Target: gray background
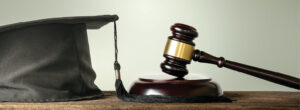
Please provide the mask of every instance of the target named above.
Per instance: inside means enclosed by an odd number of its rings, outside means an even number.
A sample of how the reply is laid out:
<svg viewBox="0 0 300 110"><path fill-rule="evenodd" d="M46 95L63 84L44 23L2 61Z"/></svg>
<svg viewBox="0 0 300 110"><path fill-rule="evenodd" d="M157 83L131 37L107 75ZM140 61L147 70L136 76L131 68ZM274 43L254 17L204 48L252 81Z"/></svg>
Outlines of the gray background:
<svg viewBox="0 0 300 110"><path fill-rule="evenodd" d="M127 89L141 74L152 74L150 73L162 74L159 65L164 59L162 56L167 37L171 34L169 27L175 23L184 23L196 27L199 33L199 37L195 40L196 48L200 49L217 56L223 56L227 59L276 71L291 75L299 78L300 68L300 0L105 0L20 0L0 0L0 25L45 18L73 16L112 14L118 14L120 18L118 22L119 45L120 61L122 65L122 78ZM97 74L96 84L103 90L114 90L114 78L113 63L114 59L113 42L113 27L112 23L99 30L92 30L88 31L93 66ZM224 68L220 69L214 65L196 63L192 62L188 67L190 73L202 74L210 77L219 83L224 90L289 91L294 90L230 70Z"/></svg>

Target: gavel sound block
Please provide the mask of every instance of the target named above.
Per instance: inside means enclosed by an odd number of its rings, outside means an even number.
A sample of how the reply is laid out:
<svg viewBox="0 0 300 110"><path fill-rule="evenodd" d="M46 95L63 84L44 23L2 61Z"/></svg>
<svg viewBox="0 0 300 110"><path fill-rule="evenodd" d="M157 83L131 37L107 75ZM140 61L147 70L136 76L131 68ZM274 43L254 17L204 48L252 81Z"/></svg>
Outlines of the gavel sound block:
<svg viewBox="0 0 300 110"><path fill-rule="evenodd" d="M140 78L140 81L136 82L131 89L130 93L134 94L145 95L150 91L157 91L158 95L177 96L195 96L212 95L206 92L198 92L201 91L206 91L211 90L212 94L217 94L216 91L218 91L216 86L212 87L210 82L206 80L204 81L200 77L198 80L192 79L186 79L183 77L188 74L188 70L186 69L186 65L190 64L191 60L206 63L214 64L221 68L224 67L254 76L265 80L296 89L300 89L300 79L280 73L267 70L243 64L227 60L222 57L216 57L209 54L203 51L198 50L194 48L196 44L192 41L198 36L196 29L190 26L183 24L178 23L172 26L171 25L172 36L168 37L168 38L163 56L167 59L161 64L162 71L170 75L176 76L176 79L167 79L163 81L155 79L147 79ZM191 80L195 83L187 83L192 81ZM179 88L183 86L187 88ZM202 90L198 89L202 87ZM190 88L189 86L194 86Z"/></svg>
<svg viewBox="0 0 300 110"><path fill-rule="evenodd" d="M151 95L170 96L183 96L187 97L192 96L218 96L222 95L222 93L219 89L217 85L214 83L210 82L211 78L204 77L198 74L193 74L183 78L171 78L167 76L159 75L144 76L144 77L139 79L139 81L136 81L132 87L129 92L130 94L147 95Z"/></svg>

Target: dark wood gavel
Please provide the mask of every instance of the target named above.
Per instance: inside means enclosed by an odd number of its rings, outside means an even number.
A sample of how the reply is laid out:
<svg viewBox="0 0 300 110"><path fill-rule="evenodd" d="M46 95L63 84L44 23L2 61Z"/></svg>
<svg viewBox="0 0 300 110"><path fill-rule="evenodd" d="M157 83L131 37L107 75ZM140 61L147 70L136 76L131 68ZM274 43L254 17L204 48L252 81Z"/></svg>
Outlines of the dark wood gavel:
<svg viewBox="0 0 300 110"><path fill-rule="evenodd" d="M168 74L181 78L188 74L188 70L186 69L186 65L190 63L192 60L200 62L208 63L217 65L219 68L224 67L244 73L269 81L289 87L297 89L300 89L300 79L295 77L289 76L284 74L263 69L231 61L227 60L222 57L216 57L209 54L203 51L198 50L194 48L196 44L192 41L198 36L196 29L187 25L178 23L170 27L173 35L169 37L165 47L164 56L166 59L162 64L161 62L161 67L162 71Z"/></svg>

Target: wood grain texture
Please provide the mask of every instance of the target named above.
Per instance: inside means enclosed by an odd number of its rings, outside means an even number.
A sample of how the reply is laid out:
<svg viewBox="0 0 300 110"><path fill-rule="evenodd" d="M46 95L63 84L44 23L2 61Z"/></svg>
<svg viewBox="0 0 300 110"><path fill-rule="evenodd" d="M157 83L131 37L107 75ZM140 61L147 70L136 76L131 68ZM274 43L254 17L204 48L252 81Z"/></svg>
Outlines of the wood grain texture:
<svg viewBox="0 0 300 110"><path fill-rule="evenodd" d="M188 104L184 103L143 103L125 102L121 101L115 96L115 92L108 91L104 92L105 96L106 97L94 100L90 100L67 102L62 102L40 103L26 103L4 102L0 102L0 110L33 110L97 110L101 109L101 110L105 109L120 110L140 110L144 109L149 110L149 109L160 110L195 110L200 109L205 110L209 109L218 110L274 110L300 110L300 92L255 92L257 91L249 92L233 91L229 92L225 92L224 95L234 100L236 100L231 103L192 103Z"/></svg>

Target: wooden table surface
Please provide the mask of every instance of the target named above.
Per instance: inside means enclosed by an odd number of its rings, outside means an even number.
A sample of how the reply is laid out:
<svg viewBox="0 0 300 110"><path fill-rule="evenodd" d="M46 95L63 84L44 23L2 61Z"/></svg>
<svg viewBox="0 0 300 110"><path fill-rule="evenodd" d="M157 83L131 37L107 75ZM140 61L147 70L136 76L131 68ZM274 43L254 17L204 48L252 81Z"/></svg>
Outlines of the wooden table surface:
<svg viewBox="0 0 300 110"><path fill-rule="evenodd" d="M7 110L5 109L14 110L22 109L33 110L86 110L111 109L126 110L145 109L149 110L150 109L173 110L192 110L201 109L205 110L210 109L214 109L221 110L219 109L230 110L265 110L269 109L278 110L300 110L300 92L259 92L255 91L247 92L235 91L227 92L223 93L228 97L234 100L236 100L231 103L188 103L190 104L182 103L142 103L124 102L117 99L114 92L104 91L105 96L106 97L94 100L77 101L69 102L62 102L40 103L26 103L4 102L0 102L0 110Z"/></svg>

